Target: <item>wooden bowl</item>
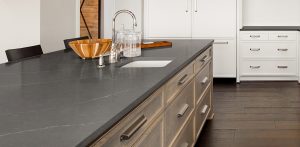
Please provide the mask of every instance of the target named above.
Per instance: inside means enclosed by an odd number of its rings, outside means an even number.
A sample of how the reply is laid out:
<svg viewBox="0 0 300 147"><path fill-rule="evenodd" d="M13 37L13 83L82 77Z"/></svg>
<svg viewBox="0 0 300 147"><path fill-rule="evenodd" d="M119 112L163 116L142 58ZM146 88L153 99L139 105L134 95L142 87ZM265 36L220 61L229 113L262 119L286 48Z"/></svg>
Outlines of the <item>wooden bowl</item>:
<svg viewBox="0 0 300 147"><path fill-rule="evenodd" d="M69 43L70 47L74 50L75 53L83 59L91 59L99 57L101 55L103 55L111 50L112 40L110 39L88 39L86 40L79 40L73 41Z"/></svg>

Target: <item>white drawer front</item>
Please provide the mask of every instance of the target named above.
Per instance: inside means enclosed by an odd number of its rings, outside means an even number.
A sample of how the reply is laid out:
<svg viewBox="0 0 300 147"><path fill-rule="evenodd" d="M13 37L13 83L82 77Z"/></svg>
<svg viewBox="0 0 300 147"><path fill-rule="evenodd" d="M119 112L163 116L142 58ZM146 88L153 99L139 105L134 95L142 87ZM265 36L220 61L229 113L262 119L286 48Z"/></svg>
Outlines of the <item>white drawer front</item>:
<svg viewBox="0 0 300 147"><path fill-rule="evenodd" d="M241 46L242 56L246 58L296 58L297 56L297 44L295 43L242 43Z"/></svg>
<svg viewBox="0 0 300 147"><path fill-rule="evenodd" d="M255 61L243 61L241 65L241 70L242 76L296 76L297 74L297 62L295 61L264 61L259 60Z"/></svg>
<svg viewBox="0 0 300 147"><path fill-rule="evenodd" d="M251 41L260 40L260 41L264 40L268 40L269 38L268 32L264 32L256 31L251 32L245 31L247 32L243 31L245 32L241 32L240 36L241 38L239 39L246 41Z"/></svg>
<svg viewBox="0 0 300 147"><path fill-rule="evenodd" d="M269 35L269 40L282 41L290 41L297 40L297 32L270 32Z"/></svg>
<svg viewBox="0 0 300 147"><path fill-rule="evenodd" d="M214 77L220 78L229 77L236 77L236 40L215 40L213 51L213 71Z"/></svg>

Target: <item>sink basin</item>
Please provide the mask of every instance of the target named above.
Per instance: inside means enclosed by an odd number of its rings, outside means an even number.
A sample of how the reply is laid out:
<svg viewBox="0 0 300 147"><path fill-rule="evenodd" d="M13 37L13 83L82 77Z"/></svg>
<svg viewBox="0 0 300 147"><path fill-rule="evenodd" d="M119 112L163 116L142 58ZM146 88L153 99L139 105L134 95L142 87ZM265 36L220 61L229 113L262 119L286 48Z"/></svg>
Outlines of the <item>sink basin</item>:
<svg viewBox="0 0 300 147"><path fill-rule="evenodd" d="M155 68L164 67L168 65L168 64L172 62L172 60L153 60L149 61L134 61L127 64L121 67L124 68Z"/></svg>

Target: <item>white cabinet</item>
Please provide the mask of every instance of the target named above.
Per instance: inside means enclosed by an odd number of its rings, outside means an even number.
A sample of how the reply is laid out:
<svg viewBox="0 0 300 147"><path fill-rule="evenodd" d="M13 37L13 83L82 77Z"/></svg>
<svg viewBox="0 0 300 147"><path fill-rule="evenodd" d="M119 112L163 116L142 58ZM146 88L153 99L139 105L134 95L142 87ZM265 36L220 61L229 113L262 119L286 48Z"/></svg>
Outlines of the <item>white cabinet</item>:
<svg viewBox="0 0 300 147"><path fill-rule="evenodd" d="M145 0L145 38L170 38L174 37L183 38L187 37L200 38L236 38L236 27L237 5L236 0L171 0Z"/></svg>
<svg viewBox="0 0 300 147"><path fill-rule="evenodd" d="M174 38L178 37L183 38L189 38L191 35L191 0L145 0L145 18L144 26L145 34L146 38Z"/></svg>
<svg viewBox="0 0 300 147"><path fill-rule="evenodd" d="M197 38L226 38L235 37L236 35L236 13L237 15L236 9L237 5L236 0L192 0L194 1L193 20L192 37Z"/></svg>
<svg viewBox="0 0 300 147"><path fill-rule="evenodd" d="M298 80L298 32L294 31L240 31L239 56L240 63L239 68L239 81L255 81L284 80Z"/></svg>
<svg viewBox="0 0 300 147"><path fill-rule="evenodd" d="M214 77L229 78L236 78L236 37L237 15L237 0L162 0L145 0L144 25L145 38L151 39L160 38L184 38L207 39L215 39L217 43L214 46Z"/></svg>
<svg viewBox="0 0 300 147"><path fill-rule="evenodd" d="M223 40L217 39L214 44L214 53L213 63L214 61L213 70L213 76L216 77L229 78L236 77L236 39Z"/></svg>
<svg viewBox="0 0 300 147"><path fill-rule="evenodd" d="M283 42L279 42L267 43L269 42L257 43L245 42L240 45L241 55L242 57L247 58L279 58L277 59L284 58L296 58L297 56L297 43Z"/></svg>

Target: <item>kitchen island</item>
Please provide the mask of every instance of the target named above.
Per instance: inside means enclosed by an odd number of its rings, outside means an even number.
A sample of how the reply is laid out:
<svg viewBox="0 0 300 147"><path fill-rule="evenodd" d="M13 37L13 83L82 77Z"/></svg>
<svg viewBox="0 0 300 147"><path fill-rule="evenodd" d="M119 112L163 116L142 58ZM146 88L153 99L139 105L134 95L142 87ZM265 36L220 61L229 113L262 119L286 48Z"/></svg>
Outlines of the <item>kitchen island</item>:
<svg viewBox="0 0 300 147"><path fill-rule="evenodd" d="M0 65L0 146L11 147L19 146L30 147L59 147L88 146L93 144L99 137L104 135L131 112L182 70L192 63L203 53L212 46L214 40L170 40L174 43L172 47L143 50L141 57L130 59L123 59L120 63L108 65L102 69L97 69L97 60L81 60L72 52L67 52L61 51L55 52L19 62ZM172 62L165 67L159 68L119 68L123 65L133 60L172 60Z"/></svg>

